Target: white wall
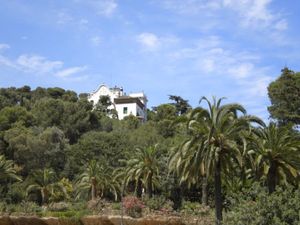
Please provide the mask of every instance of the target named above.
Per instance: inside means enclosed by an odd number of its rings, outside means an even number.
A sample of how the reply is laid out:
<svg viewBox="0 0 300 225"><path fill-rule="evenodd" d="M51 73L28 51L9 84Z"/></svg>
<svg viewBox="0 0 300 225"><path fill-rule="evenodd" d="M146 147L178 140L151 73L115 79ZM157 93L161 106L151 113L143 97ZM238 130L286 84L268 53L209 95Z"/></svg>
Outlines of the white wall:
<svg viewBox="0 0 300 225"><path fill-rule="evenodd" d="M135 103L125 103L123 104L116 104L116 109L118 113L118 117L121 121L124 117L131 115L132 115L136 116L137 114L137 104ZM124 107L127 107L127 114L124 114L123 111Z"/></svg>

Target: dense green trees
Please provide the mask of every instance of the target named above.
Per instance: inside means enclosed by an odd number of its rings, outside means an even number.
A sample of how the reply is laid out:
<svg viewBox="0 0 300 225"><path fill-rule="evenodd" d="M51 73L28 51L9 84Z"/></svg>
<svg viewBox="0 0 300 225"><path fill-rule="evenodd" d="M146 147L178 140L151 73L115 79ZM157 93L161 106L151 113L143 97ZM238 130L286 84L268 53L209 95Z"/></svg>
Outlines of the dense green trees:
<svg viewBox="0 0 300 225"><path fill-rule="evenodd" d="M299 183L300 160L299 155L299 131L283 125L290 123L297 126L298 104L296 96L299 96L297 91L298 74L284 68L282 77L270 85L269 92L272 104L270 110L273 118L278 120L278 124L271 123L268 127L258 118L246 115L246 111L240 104L223 104L223 99L214 99L210 102L206 97L200 100L206 103L203 107L190 108L187 100L175 95L169 96L173 103L162 104L148 111L149 119L146 123L141 123L135 117L130 116L121 121L111 117L111 112L106 111L110 103L105 97L96 108L87 100L87 94L80 94L60 88L37 88L33 91L27 86L19 88L0 88L0 195L4 201L16 203L30 199L44 205L54 201L83 201L92 199L105 198L112 201L119 200L122 193L129 194L135 193L141 198L143 188L149 201L156 202L156 195L163 195L163 199L173 199L175 208L179 210L181 200L198 201L216 209L216 224L221 224L223 208L238 210L233 206L238 201L230 199L235 193L242 194L257 181L259 186L268 188L271 193L290 184L296 189ZM29 195L19 194L23 188L27 187ZM260 198L253 194L252 201L260 201ZM281 92L293 92L290 97ZM15 183L19 178L24 181L20 183ZM289 99L284 104L284 98Z"/></svg>
<svg viewBox="0 0 300 225"><path fill-rule="evenodd" d="M300 125L300 103L299 99L300 93L300 73L296 73L286 67L281 71L282 73L279 78L271 83L268 87L268 92L271 103L271 105L268 109L270 113L272 118L276 119L279 123L283 125L288 125L286 124L291 123L294 125Z"/></svg>

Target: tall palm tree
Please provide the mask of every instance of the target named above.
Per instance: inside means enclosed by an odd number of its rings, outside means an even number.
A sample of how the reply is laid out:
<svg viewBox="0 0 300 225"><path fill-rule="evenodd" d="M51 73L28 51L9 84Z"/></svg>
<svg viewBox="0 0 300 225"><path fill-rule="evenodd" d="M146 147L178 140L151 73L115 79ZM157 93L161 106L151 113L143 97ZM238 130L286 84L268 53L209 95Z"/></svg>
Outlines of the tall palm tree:
<svg viewBox="0 0 300 225"><path fill-rule="evenodd" d="M15 168L14 167L13 161L9 160L6 160L4 155L0 155L0 180L7 179L12 179L16 180L21 181L21 178L16 174L17 172Z"/></svg>
<svg viewBox="0 0 300 225"><path fill-rule="evenodd" d="M77 193L77 198L79 198L88 191L90 191L91 200L95 200L98 197L102 198L105 192L110 192L115 195L115 199L117 199L120 188L120 185L116 181L112 175L112 169L105 163L100 164L100 163L95 160L91 160L86 166L86 168L84 172L79 176L77 183L78 190Z"/></svg>
<svg viewBox="0 0 300 225"><path fill-rule="evenodd" d="M56 185L55 180L55 173L52 169L46 168L42 170L36 170L38 171L34 172L32 177L33 179L33 184L30 184L27 188L27 193L30 193L31 191L38 190L41 194L42 200L42 204L47 204L50 196L51 191L55 188Z"/></svg>
<svg viewBox="0 0 300 225"><path fill-rule="evenodd" d="M128 160L126 164L125 175L125 181L127 184L131 181L135 181L136 185L136 189L143 184L146 188L149 198L151 198L153 194L153 190L155 186L158 186L159 172L159 168L158 149L157 144L156 146L152 146L145 148L137 148L132 158Z"/></svg>
<svg viewBox="0 0 300 225"><path fill-rule="evenodd" d="M246 111L240 104L229 104L221 105L223 98L219 99L214 98L211 103L206 97L201 97L200 104L203 100L208 104L208 109L197 108L192 111L187 124L188 128L191 132L192 138L185 142L178 154L180 157L176 164L177 170L181 170L184 179L191 179L190 177L196 179L204 172L209 177L212 173L214 177L215 195L215 201L216 223L217 225L221 224L222 218L221 172L231 172L234 168L234 162L239 163L238 157L240 154L238 141L242 138L243 131L251 128L250 122L258 122L263 125L262 121L255 117L246 116ZM240 112L243 116L238 116Z"/></svg>
<svg viewBox="0 0 300 225"><path fill-rule="evenodd" d="M299 178L300 162L300 137L296 135L286 128L282 127L277 127L275 123L271 123L268 127L258 129L257 135L254 139L252 143L252 152L256 157L255 164L258 177L266 179L269 192L270 193L274 192L277 184L279 183L280 179L284 181L288 179L294 179Z"/></svg>

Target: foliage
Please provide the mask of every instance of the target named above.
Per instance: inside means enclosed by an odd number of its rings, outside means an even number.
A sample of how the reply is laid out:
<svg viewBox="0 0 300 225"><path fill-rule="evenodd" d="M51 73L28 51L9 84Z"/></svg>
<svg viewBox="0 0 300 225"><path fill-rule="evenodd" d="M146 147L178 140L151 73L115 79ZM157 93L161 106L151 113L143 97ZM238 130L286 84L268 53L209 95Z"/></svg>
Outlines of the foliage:
<svg viewBox="0 0 300 225"><path fill-rule="evenodd" d="M136 148L135 155L126 162L126 166L125 171L121 174L124 174L125 183L127 184L131 181L135 182L136 189L141 188L137 186L142 182L147 191L149 198L151 198L153 193L154 188L158 186L159 172L158 149L158 145L145 148Z"/></svg>
<svg viewBox="0 0 300 225"><path fill-rule="evenodd" d="M176 102L171 104L174 105L176 107L176 111L177 115L182 115L186 113L190 108L191 110L191 107L188 102L188 100L186 100L179 96L173 95L169 95L169 99L173 101L174 101Z"/></svg>
<svg viewBox="0 0 300 225"><path fill-rule="evenodd" d="M86 166L85 170L78 178L76 186L77 190L77 194L76 198L79 199L83 196L90 196L91 200L95 200L97 197L102 198L106 194L110 193L114 195L114 199L117 200L119 191L119 185L117 181L113 178L112 173L112 168L108 166L104 161L100 163L92 159Z"/></svg>
<svg viewBox="0 0 300 225"><path fill-rule="evenodd" d="M257 136L253 138L251 145L250 144L252 151L248 152L254 154L255 154L255 164L256 176L266 180L268 188L270 193L275 190L275 186L281 182L285 184L289 181L291 182L296 181L299 175L300 163L300 138L293 133L289 130L283 127L278 127L272 122L268 127L262 128L258 128L257 132Z"/></svg>
<svg viewBox="0 0 300 225"><path fill-rule="evenodd" d="M100 201L93 213L102 213L114 208L119 210L120 202L112 203L108 201L120 200L120 196L136 191L137 196L141 196L152 211L159 214L172 211L172 207L181 212L181 216L188 217L195 223L206 223L205 217L211 219L208 208L200 205L200 198L204 204L209 199L215 199L215 204L210 204L217 209L219 223L223 205L228 212L227 216L237 222L240 217L243 222L243 216L254 222L261 216L251 217L258 212L268 218L266 223L275 224L292 224L297 221L296 214L291 209L298 209L292 198L298 200L297 191L287 187L290 183L296 188L299 183L299 130L291 130L292 125L297 125L298 105L298 74L284 69L284 75L270 85L269 92L272 103L270 110L273 118L278 120L278 126L271 124L267 127L256 117L246 115L243 107L238 104L223 104L223 99L209 101L206 97L200 100L207 102L207 107L190 108L188 101L176 95L169 96L172 103L162 104L148 111L148 122L142 123L132 115L121 121L113 117L109 99L101 99L101 104L96 107L89 101L87 93L80 94L57 87L49 88L38 87L34 90L27 86L16 88L0 88L0 187L1 207L5 213L22 214L23 207L28 208L28 214L77 218L82 215L91 213L86 207ZM262 186L269 186L270 177L274 178L277 191L270 195L264 190L259 189L247 191L258 180ZM35 204L44 204L42 212ZM252 214L247 213L248 208L254 210ZM271 208L271 203L281 210ZM144 192L150 196L145 200ZM261 125L252 126L255 121ZM291 122L288 128L282 126ZM93 197L94 201L85 202ZM282 199L276 198L275 193ZM260 221L256 224L264 224Z"/></svg>
<svg viewBox="0 0 300 225"><path fill-rule="evenodd" d="M276 80L269 84L268 89L268 94L271 102L271 106L268 109L270 113L272 118L276 119L281 124L286 125L291 122L294 125L300 125L300 104L299 100L300 96L300 73L296 73L286 67L282 69L280 77Z"/></svg>
<svg viewBox="0 0 300 225"><path fill-rule="evenodd" d="M27 193L29 194L34 191L39 191L41 195L42 199L41 204L47 204L49 200L55 200L50 198L58 191L58 190L65 194L66 197L68 195L67 194L64 186L59 183L54 180L56 180L56 176L55 172L51 169L46 168L42 170L38 170L32 174L32 182L27 188Z"/></svg>
<svg viewBox="0 0 300 225"><path fill-rule="evenodd" d="M21 181L21 179L18 175L17 177L16 171L13 164L13 161L9 160L6 160L4 155L0 155L0 180L8 179L12 179L16 180Z"/></svg>
<svg viewBox="0 0 300 225"><path fill-rule="evenodd" d="M183 201L181 211L181 213L185 214L190 215L202 216L208 214L209 212L209 207L207 206L205 206L197 202L185 201Z"/></svg>
<svg viewBox="0 0 300 225"><path fill-rule="evenodd" d="M146 198L144 201L146 206L151 210L160 210L163 206L166 201L167 200L163 197L165 196L155 196L151 198Z"/></svg>
<svg viewBox="0 0 300 225"><path fill-rule="evenodd" d="M248 196L247 191L243 193L238 194L235 198L237 202L235 204L227 214L226 213L224 224L227 225L267 225L271 224L278 225L295 225L299 224L300 220L299 216L300 208L299 202L300 200L300 189L295 189L290 186L285 189L279 188L273 193L269 196L264 188L260 188L254 191L258 194L253 195L253 190L249 190L252 194Z"/></svg>

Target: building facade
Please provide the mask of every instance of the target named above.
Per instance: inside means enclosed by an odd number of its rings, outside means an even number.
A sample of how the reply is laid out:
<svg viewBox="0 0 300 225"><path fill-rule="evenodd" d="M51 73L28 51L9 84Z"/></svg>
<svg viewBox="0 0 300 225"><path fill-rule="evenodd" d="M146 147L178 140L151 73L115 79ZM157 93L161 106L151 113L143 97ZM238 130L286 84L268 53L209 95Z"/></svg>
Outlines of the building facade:
<svg viewBox="0 0 300 225"><path fill-rule="evenodd" d="M94 106L98 103L102 95L103 96L108 96L112 104L107 108L111 110L113 109L117 111L118 119L122 120L125 117L131 115L135 116L144 122L147 120L147 99L146 95L142 92L136 93L126 94L121 87L116 87L111 88L104 84L102 84L94 91L88 96L88 100L93 102Z"/></svg>

